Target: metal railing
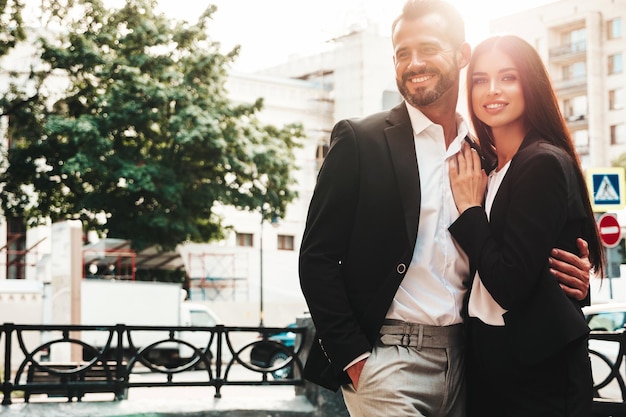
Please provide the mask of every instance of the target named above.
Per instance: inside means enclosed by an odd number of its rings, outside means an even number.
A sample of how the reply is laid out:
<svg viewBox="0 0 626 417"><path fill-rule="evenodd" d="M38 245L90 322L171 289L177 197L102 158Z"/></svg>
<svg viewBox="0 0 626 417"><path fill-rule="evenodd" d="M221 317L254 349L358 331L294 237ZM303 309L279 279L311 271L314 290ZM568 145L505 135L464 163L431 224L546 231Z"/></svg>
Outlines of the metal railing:
<svg viewBox="0 0 626 417"><path fill-rule="evenodd" d="M222 386L236 386L279 385L304 386L305 382L300 376L306 353L306 340L312 333L308 327L233 327L221 325L210 327L105 326L20 325L6 323L0 327L0 340L4 348L4 367L1 388L3 395L2 405L12 404L12 395L23 391L26 401L31 393L55 393L71 400L74 396L78 401L85 393L102 392L112 393L115 400L126 399L129 388L198 386L215 387L215 398L220 398ZM615 332L591 331L590 342L607 344L602 350L592 345L590 352L594 374L593 416L626 416L626 384L625 379L626 329ZM58 347L76 348L92 358L88 360L57 362L43 361L44 355ZM252 360L252 350L262 346L283 354L284 362L260 364ZM163 363L154 353L164 349L186 353L173 362ZM289 347L271 338L283 332L292 332L296 335L294 347ZM104 343L88 343L90 332L106 336ZM28 333L40 335L46 342L28 345ZM196 333L205 337L205 343L191 343L186 335ZM154 341L141 347L137 343L146 334L150 334ZM232 372L235 365L246 370L245 374ZM195 379L181 378L192 373ZM281 379L271 376L277 373L281 374Z"/></svg>
<svg viewBox="0 0 626 417"><path fill-rule="evenodd" d="M584 53L586 52L586 41L581 41L565 44L550 48L549 53L550 58L560 57L560 56Z"/></svg>
<svg viewBox="0 0 626 417"><path fill-rule="evenodd" d="M592 408L593 416L602 417L609 417L626 416L626 385L624 379L625 375L623 371L624 359L626 352L626 334L624 329L615 332L603 331L592 331L590 335L590 347L589 352L594 374L594 398ZM605 345L597 345L599 341Z"/></svg>
<svg viewBox="0 0 626 417"><path fill-rule="evenodd" d="M221 397L221 387L229 385L304 385L300 376L303 362L299 354L305 344L307 327L234 327L219 325L212 327L189 327L129 326L121 324L113 326L46 325L20 325L6 322L0 328L0 339L4 347L4 367L1 388L4 406L12 403L12 396L21 390L27 402L32 393L55 393L71 401L75 396L79 402L85 393L102 392L113 393L116 400L127 398L128 389L138 387L210 386L215 388L215 398ZM283 360L279 362L253 361L255 348L263 353L280 352ZM271 337L284 332L295 332L295 344L291 348ZM235 364L246 370L246 374L233 375L232 371ZM81 359L58 361L45 360L54 356ZM186 378L192 370L198 370L192 379ZM155 375L155 378L137 378L138 375ZM169 352L170 356L165 360L162 352ZM49 356L52 352L63 354Z"/></svg>

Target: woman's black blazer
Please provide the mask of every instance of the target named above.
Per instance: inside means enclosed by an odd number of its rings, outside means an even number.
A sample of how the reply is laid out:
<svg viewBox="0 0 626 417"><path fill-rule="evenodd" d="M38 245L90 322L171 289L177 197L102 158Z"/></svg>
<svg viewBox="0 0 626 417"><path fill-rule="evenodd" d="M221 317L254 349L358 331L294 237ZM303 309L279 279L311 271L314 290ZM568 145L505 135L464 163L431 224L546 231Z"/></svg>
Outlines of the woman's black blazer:
<svg viewBox="0 0 626 417"><path fill-rule="evenodd" d="M495 300L508 312L503 315L512 351L522 362L535 363L556 352L570 342L586 335L589 331L578 302L567 297L549 271L548 260L552 248L557 247L576 253L576 237L591 238L585 234L585 223L595 220L587 218L582 198L580 181L575 173L574 163L564 151L531 134L526 137L512 161L493 202L489 222L483 209L478 207L467 210L448 229L468 255L473 268L477 268L483 283Z"/></svg>

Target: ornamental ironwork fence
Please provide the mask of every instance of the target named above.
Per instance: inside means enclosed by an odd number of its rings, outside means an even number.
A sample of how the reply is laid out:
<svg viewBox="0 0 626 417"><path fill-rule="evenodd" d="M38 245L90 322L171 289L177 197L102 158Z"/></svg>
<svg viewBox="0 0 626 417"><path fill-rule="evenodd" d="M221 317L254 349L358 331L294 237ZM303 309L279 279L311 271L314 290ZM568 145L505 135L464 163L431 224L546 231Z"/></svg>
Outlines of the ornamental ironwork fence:
<svg viewBox="0 0 626 417"><path fill-rule="evenodd" d="M215 388L215 398L221 397L221 387L231 385L304 385L301 375L303 360L301 354L307 338L307 327L235 327L220 325L212 327L189 327L129 326L121 324L112 326L50 325L28 325L5 323L0 328L0 341L3 352L2 405L10 405L13 397L22 396L28 402L32 394L45 394L66 397L70 402L75 398L79 402L86 393L113 393L115 401L125 399L130 388L141 387L209 386ZM235 365L247 372L232 372ZM148 374L155 377L136 378Z"/></svg>
<svg viewBox="0 0 626 417"><path fill-rule="evenodd" d="M290 385L304 388L305 382L300 376L308 350L306 346L313 333L309 318L302 327L241 327L218 325L211 327L106 326L42 325L26 325L7 323L0 326L0 354L4 364L2 381L3 405L11 405L13 397L22 396L27 402L34 393L66 397L69 401L80 400L86 393L112 393L115 400L124 400L130 388L199 386L214 387L216 399L221 397L221 388L225 386ZM626 330L614 331L593 331L590 335L590 355L594 379L593 416L626 416L626 385L625 378ZM235 367L246 371L232 372Z"/></svg>

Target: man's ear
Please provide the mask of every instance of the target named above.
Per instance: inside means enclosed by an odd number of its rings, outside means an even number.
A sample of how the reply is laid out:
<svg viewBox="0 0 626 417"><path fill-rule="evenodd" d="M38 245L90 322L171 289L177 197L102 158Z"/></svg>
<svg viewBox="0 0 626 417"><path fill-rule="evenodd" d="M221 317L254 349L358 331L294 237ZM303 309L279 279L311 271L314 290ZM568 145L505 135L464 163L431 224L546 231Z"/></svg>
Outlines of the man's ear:
<svg viewBox="0 0 626 417"><path fill-rule="evenodd" d="M471 55L471 49L470 45L466 41L457 48L456 55L458 68L461 69L467 66L469 62Z"/></svg>

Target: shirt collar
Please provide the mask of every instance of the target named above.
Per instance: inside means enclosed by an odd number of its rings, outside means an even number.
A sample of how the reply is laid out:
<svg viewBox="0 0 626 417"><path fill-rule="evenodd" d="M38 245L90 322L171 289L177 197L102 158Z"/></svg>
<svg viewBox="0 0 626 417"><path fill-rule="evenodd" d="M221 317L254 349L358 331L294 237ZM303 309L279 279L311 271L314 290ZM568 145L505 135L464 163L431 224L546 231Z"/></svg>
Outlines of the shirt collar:
<svg viewBox="0 0 626 417"><path fill-rule="evenodd" d="M418 135L432 126L438 126L434 123L418 109L406 103L406 105L414 134ZM469 133L469 129L467 124L463 117L457 112L456 114L457 132L457 136L448 149L449 152L457 153L460 149L464 139Z"/></svg>

